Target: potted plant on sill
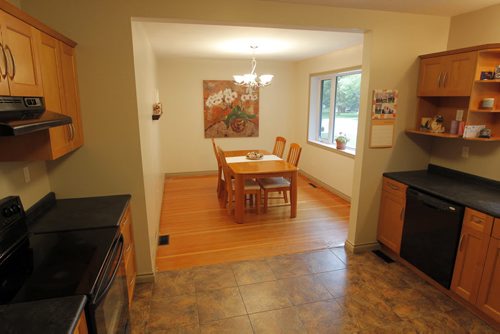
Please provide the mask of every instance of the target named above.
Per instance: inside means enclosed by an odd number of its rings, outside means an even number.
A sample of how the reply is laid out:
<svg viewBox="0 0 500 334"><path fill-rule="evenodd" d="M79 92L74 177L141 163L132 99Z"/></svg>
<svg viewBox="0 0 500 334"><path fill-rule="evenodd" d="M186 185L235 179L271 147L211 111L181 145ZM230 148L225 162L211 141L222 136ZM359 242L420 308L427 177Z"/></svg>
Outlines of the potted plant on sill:
<svg viewBox="0 0 500 334"><path fill-rule="evenodd" d="M336 148L340 150L344 150L346 148L346 144L349 140L349 139L344 133L343 135L341 131L338 136L335 138L336 144Z"/></svg>

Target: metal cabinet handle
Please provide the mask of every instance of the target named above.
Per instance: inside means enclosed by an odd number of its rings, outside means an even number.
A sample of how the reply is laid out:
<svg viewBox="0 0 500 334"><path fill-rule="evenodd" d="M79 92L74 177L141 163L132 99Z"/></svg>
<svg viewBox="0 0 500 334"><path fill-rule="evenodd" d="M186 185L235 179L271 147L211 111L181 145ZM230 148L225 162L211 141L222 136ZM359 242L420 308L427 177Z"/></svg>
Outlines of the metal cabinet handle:
<svg viewBox="0 0 500 334"><path fill-rule="evenodd" d="M133 286L135 282L135 277L130 281L129 286L129 287Z"/></svg>
<svg viewBox="0 0 500 334"><path fill-rule="evenodd" d="M5 47L5 51L9 54L12 64L12 75L9 74L9 76L11 80L14 79L15 75L16 75L16 71L15 60L11 51L11 50L7 44ZM7 67L7 75L8 73L8 65Z"/></svg>
<svg viewBox="0 0 500 334"><path fill-rule="evenodd" d="M403 221L405 209L405 208L404 206L401 210L400 215L400 220Z"/></svg>
<svg viewBox="0 0 500 334"><path fill-rule="evenodd" d="M70 141L73 141L75 137L75 131L74 126L71 122L69 125L70 131Z"/></svg>
<svg viewBox="0 0 500 334"><path fill-rule="evenodd" d="M437 86L440 87L441 87L441 84L442 72L441 72L438 77L437 80Z"/></svg>
<svg viewBox="0 0 500 334"><path fill-rule="evenodd" d="M388 183L388 185L391 189L395 190L399 190L400 188L390 183Z"/></svg>
<svg viewBox="0 0 500 334"><path fill-rule="evenodd" d="M449 73L445 72L443 77L443 81L442 86L445 87L446 85L447 78L448 74Z"/></svg>
<svg viewBox="0 0 500 334"><path fill-rule="evenodd" d="M473 220L471 221L478 224L482 224L483 222L483 220L477 217L473 216L471 220Z"/></svg>
<svg viewBox="0 0 500 334"><path fill-rule="evenodd" d="M2 43L0 43L0 48L2 52L3 62L4 67L5 69L5 73L2 72L1 67L0 70L0 74L3 79L5 79L7 76L7 58L4 47Z"/></svg>

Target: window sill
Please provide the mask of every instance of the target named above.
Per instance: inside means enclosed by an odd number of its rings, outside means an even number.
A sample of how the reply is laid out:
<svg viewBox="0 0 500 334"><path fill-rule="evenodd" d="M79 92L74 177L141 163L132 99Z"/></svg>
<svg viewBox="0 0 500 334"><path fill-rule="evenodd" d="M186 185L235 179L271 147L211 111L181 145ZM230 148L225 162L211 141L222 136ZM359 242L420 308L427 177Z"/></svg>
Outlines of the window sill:
<svg viewBox="0 0 500 334"><path fill-rule="evenodd" d="M352 158L355 158L355 149L349 148L343 149L345 150L340 150L336 148L336 145L312 140L309 139L308 142L310 144L326 150L331 151L344 156Z"/></svg>

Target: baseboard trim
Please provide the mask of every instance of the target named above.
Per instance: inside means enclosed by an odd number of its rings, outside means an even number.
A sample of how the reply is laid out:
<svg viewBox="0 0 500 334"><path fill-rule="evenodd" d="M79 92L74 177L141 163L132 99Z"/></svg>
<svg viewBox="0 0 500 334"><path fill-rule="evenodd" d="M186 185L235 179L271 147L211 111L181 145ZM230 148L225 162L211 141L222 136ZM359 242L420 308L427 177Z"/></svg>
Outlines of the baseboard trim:
<svg viewBox="0 0 500 334"><path fill-rule="evenodd" d="M355 244L357 245L352 244L348 239L347 241L346 239L344 247L348 252L356 254L374 250L376 250L380 249L380 244L377 242L362 244Z"/></svg>
<svg viewBox="0 0 500 334"><path fill-rule="evenodd" d="M349 202L350 204L351 200L351 197L334 188L305 172L301 170L299 170L299 174L300 174L310 180L317 184L323 188L336 195Z"/></svg>
<svg viewBox="0 0 500 334"><path fill-rule="evenodd" d="M143 274L138 274L136 277L136 282L139 283L154 283L155 281L155 273L147 273Z"/></svg>
<svg viewBox="0 0 500 334"><path fill-rule="evenodd" d="M200 176L213 175L217 174L217 171L212 170L208 170L206 171L201 171L189 172L171 173L164 173L165 177L169 177L188 176Z"/></svg>

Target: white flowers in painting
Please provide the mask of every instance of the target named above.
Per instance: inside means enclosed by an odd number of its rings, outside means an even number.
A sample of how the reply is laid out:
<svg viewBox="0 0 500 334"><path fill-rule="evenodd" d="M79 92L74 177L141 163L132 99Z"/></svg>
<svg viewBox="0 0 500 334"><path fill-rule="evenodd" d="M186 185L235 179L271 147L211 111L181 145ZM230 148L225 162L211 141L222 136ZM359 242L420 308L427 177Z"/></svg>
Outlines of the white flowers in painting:
<svg viewBox="0 0 500 334"><path fill-rule="evenodd" d="M209 108L213 107L214 105L218 105L222 103L223 101L223 95L222 91L219 91L219 92L209 96L206 101L206 106Z"/></svg>
<svg viewBox="0 0 500 334"><path fill-rule="evenodd" d="M237 94L236 92L231 90L230 88L226 88L223 93L224 97L224 99L225 103L229 105L230 104L237 98Z"/></svg>
<svg viewBox="0 0 500 334"><path fill-rule="evenodd" d="M234 91L229 88L225 89L211 95L207 99L205 104L208 108L212 108L214 106L224 104L227 106L231 106L232 104L238 96L237 92ZM247 94L242 94L240 98L242 102L249 101L256 101L259 97L251 91L247 90Z"/></svg>

